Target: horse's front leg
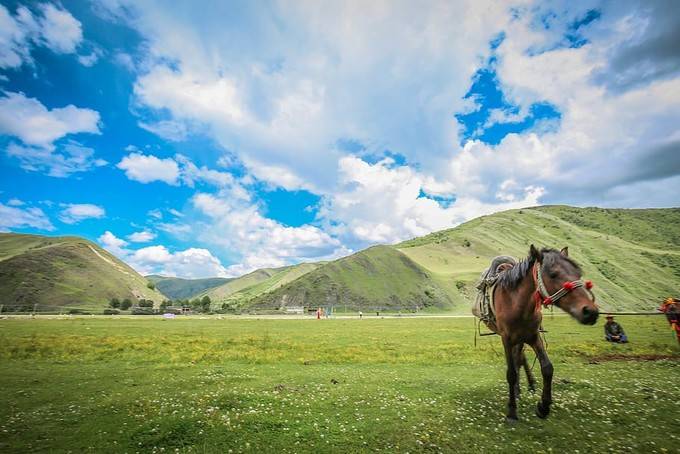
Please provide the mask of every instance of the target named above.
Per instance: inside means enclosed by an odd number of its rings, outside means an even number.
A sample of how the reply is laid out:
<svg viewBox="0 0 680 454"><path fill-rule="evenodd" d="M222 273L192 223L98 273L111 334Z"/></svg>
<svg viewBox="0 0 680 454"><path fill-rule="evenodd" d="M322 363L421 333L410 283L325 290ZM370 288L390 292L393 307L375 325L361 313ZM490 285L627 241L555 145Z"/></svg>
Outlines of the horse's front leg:
<svg viewBox="0 0 680 454"><path fill-rule="evenodd" d="M553 365L549 359L544 345L539 335L537 335L535 340L531 345L537 356L541 367L541 371L543 382L543 388L541 401L537 404L536 413L540 418L546 418L550 412L550 406L552 402L552 389Z"/></svg>
<svg viewBox="0 0 680 454"><path fill-rule="evenodd" d="M519 346L511 344L510 340L504 337L503 340L507 366L506 377L508 384L509 395L508 404L508 408L506 418L506 422L513 423L518 420L517 413L517 389L519 377L519 373L518 369L519 365L516 360L518 356L517 351L517 347L521 348L521 343Z"/></svg>

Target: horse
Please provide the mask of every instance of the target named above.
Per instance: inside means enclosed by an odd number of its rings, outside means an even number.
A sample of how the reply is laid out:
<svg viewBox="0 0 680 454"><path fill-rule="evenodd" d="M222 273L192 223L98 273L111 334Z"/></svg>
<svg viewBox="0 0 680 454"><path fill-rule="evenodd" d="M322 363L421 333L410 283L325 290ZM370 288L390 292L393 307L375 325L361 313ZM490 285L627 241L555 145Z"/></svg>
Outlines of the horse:
<svg viewBox="0 0 680 454"><path fill-rule="evenodd" d="M524 344L529 345L534 351L539 361L543 383L542 396L536 407L536 415L543 419L548 417L552 400L552 390L553 366L547 354L546 348L540 336L542 317L541 307L556 306L566 312L582 324L595 325L599 315L599 310L592 292L592 281L582 281L582 272L580 266L568 256L568 247L559 250L546 248L539 250L532 244L527 258L501 273L493 290L493 299L495 303L495 323L486 325L494 332L501 336L504 349L507 368L506 373L509 394L506 421L511 424L518 421L516 400L519 393L519 368L523 366L526 370L530 390L535 386L524 353Z"/></svg>

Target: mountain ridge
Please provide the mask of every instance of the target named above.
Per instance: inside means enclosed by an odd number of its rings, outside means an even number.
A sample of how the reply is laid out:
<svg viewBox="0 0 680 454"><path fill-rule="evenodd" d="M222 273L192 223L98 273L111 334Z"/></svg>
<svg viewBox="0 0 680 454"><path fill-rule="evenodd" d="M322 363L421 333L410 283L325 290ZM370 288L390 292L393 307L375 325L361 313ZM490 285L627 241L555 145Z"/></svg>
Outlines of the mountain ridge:
<svg viewBox="0 0 680 454"><path fill-rule="evenodd" d="M530 245L559 248L569 246L571 256L582 265L585 277L594 281L599 302L605 309L640 310L653 308L661 297L680 294L680 208L636 209L579 208L561 205L551 205L511 210L479 217L457 226L391 245L376 245L334 261L303 263L277 268L259 269L237 278L186 279L152 275L144 278L126 264L94 243L76 236L55 237L9 233L0 234L0 293L6 303L38 304L102 308L110 297L152 299L157 303L167 297L161 292L165 284L181 284L170 298L180 299L210 296L214 309L247 310L280 310L292 306L333 306L350 310L368 309L413 310L431 309L466 313L474 296L476 280L495 255L506 254L524 259ZM149 282L155 282L157 290L146 287Z"/></svg>

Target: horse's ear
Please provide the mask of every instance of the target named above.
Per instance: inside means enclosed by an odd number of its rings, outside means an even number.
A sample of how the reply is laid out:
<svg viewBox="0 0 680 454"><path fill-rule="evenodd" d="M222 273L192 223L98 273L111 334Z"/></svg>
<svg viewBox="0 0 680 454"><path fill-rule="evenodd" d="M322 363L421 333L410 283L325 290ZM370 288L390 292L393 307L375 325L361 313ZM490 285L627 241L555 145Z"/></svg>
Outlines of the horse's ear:
<svg viewBox="0 0 680 454"><path fill-rule="evenodd" d="M529 252L529 256L535 260L535 261L540 262L542 261L542 253L532 244L531 244Z"/></svg>
<svg viewBox="0 0 680 454"><path fill-rule="evenodd" d="M560 250L561 255L568 257L569 253L568 252L568 247L565 246L565 247Z"/></svg>

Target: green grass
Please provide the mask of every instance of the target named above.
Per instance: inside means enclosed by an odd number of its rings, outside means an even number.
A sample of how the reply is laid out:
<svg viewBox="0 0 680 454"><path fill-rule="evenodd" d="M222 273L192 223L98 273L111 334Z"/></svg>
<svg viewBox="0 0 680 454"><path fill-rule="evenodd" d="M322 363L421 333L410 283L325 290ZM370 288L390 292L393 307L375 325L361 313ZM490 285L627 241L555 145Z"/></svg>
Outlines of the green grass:
<svg viewBox="0 0 680 454"><path fill-rule="evenodd" d="M621 318L632 342L627 345L612 345L601 341L602 326L585 327L566 317L545 318L549 350L555 369L555 405L550 419L540 420L532 414L538 396L525 392L520 401L520 424L510 428L502 422L506 397L502 351L498 337L482 337L474 347L472 318L379 318L324 320L221 319L97 318L0 320L0 450L4 452L52 451L143 452L363 452L379 450L394 452L528 452L570 451L593 452L675 452L680 441L675 427L680 415L675 384L680 376L680 351L663 317ZM655 361L639 361L637 355L659 355Z"/></svg>

